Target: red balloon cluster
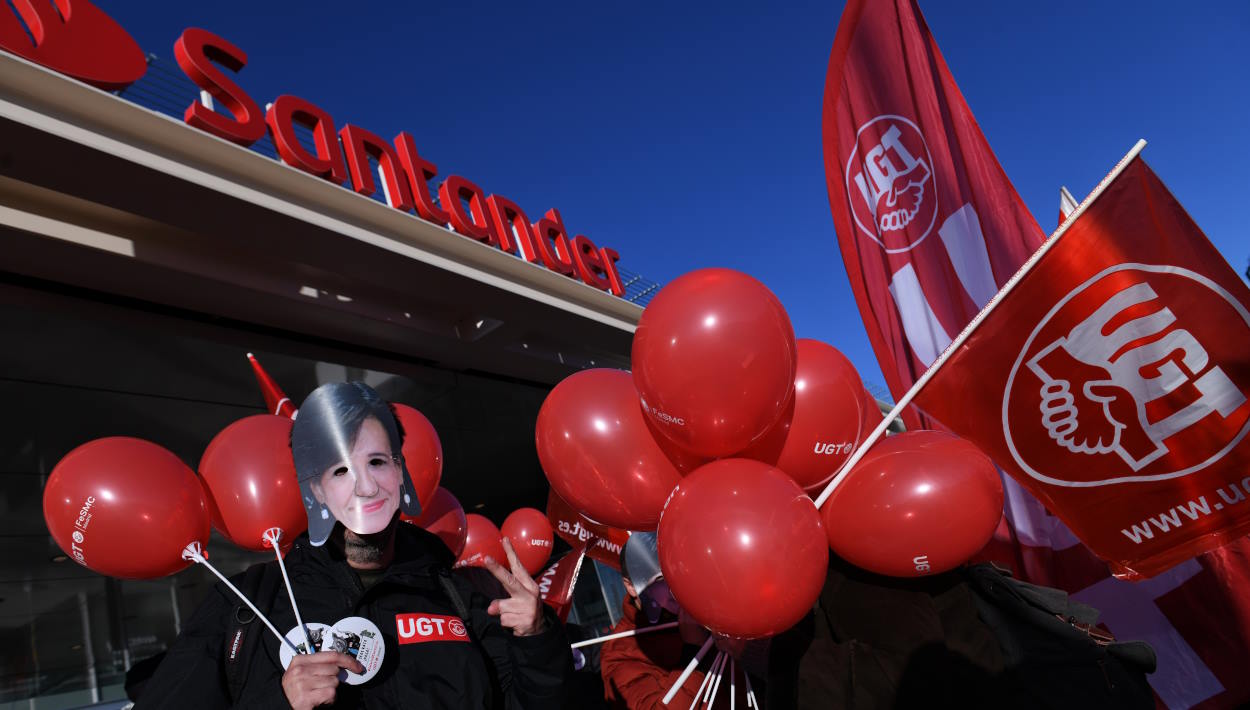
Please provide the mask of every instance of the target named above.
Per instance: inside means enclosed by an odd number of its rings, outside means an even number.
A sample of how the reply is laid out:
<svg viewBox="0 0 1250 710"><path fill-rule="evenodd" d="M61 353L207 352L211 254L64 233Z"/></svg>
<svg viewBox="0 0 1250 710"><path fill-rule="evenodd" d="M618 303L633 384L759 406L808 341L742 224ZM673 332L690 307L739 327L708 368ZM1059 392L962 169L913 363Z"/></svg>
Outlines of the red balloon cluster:
<svg viewBox="0 0 1250 710"><path fill-rule="evenodd" d="M120 578L143 579L162 577L184 569L191 563L181 557L183 548L190 543L206 544L209 536L209 514L201 486L194 473L173 453L153 443L130 437L111 437L91 441L71 451L52 470L44 490L43 509L48 529L62 550L79 563L99 573Z"/></svg>
<svg viewBox="0 0 1250 710"><path fill-rule="evenodd" d="M553 489L548 515L558 523L557 533L616 563L627 530L651 530L660 524L660 554L677 579L669 582L680 602L708 627L738 637L767 635L788 627L813 604L823 579L828 550L818 513L802 488L815 488L832 477L878 417L850 363L832 347L813 341L795 341L792 325L777 298L755 278L727 269L706 269L682 276L661 290L644 311L633 341L633 374L609 370L587 370L568 377L551 392L539 413L536 435L539 457ZM768 567L768 562L793 561L792 550L805 561L801 573ZM726 569L736 569L735 588L717 584ZM712 459L736 454L739 458L709 463ZM776 522L797 514L794 525Z"/></svg>
<svg viewBox="0 0 1250 710"><path fill-rule="evenodd" d="M512 513L505 519L502 529L496 527L489 519L477 514L466 515L468 521L466 542L456 561L457 566L484 566L486 557L490 557L507 568L508 559L502 544L504 537L509 540L520 563L531 576L538 573L550 557L553 546L553 530L545 515L539 510L532 508L520 508Z"/></svg>

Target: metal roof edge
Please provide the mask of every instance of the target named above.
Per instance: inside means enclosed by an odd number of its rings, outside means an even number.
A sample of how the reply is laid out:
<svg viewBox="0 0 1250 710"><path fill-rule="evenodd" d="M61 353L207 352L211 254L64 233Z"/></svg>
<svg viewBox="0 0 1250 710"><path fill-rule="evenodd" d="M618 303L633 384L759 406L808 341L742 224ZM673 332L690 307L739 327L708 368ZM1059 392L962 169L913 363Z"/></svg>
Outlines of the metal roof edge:
<svg viewBox="0 0 1250 710"><path fill-rule="evenodd" d="M642 307L381 203L194 128L176 120L7 53L0 53L0 115L62 138L343 235L613 327L633 333L642 312Z"/></svg>

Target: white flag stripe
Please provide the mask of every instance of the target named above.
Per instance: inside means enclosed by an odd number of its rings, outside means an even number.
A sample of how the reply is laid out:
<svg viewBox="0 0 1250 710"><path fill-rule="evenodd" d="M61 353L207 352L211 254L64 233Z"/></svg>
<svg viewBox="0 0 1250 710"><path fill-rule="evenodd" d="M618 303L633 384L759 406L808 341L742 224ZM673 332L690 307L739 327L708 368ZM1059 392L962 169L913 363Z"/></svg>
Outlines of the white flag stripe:
<svg viewBox="0 0 1250 710"><path fill-rule="evenodd" d="M1203 570L1198 560L1192 559L1151 579L1132 583L1109 577L1074 595L1077 601L1094 606L1102 611L1101 621L1121 640L1143 640L1151 645L1158 657L1158 670L1147 678L1151 686L1168 707L1177 710L1190 707L1224 691L1223 686L1193 649L1177 631L1157 605L1154 600L1175 589Z"/></svg>
<svg viewBox="0 0 1250 710"><path fill-rule="evenodd" d="M939 233L958 278L967 293L978 309L984 307L999 290L994 278L979 218L973 206L969 203L950 215L939 229Z"/></svg>
<svg viewBox="0 0 1250 710"><path fill-rule="evenodd" d="M908 341L916 357L927 367L942 353L952 340L946 332L926 299L913 267L909 262L895 273L889 289L897 305Z"/></svg>

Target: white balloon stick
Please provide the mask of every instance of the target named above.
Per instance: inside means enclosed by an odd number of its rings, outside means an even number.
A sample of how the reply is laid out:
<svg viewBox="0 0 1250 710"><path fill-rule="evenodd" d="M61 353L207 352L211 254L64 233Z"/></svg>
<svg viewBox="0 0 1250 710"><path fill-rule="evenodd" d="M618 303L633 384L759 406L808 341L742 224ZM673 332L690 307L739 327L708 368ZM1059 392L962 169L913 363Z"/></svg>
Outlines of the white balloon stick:
<svg viewBox="0 0 1250 710"><path fill-rule="evenodd" d="M735 682L736 666L735 660L731 656L729 663L729 683L730 705L730 710L735 710L736 698Z"/></svg>
<svg viewBox="0 0 1250 710"><path fill-rule="evenodd" d="M680 688L686 681L712 645L714 641L714 637L710 634L694 657L687 665L677 680L664 697L662 701L663 705L668 705Z"/></svg>
<svg viewBox="0 0 1250 710"><path fill-rule="evenodd" d="M298 626L302 630L306 640L307 653L316 653L308 629L304 624L297 604L294 597L293 591L279 546L280 539L283 533L282 528L273 527L266 530L262 536L263 540L271 546L275 553Z"/></svg>
<svg viewBox="0 0 1250 710"><path fill-rule="evenodd" d="M709 695L706 701L708 708L712 708L716 698L727 666L730 659L729 655L726 653L721 656L721 662L710 690Z"/></svg>
<svg viewBox="0 0 1250 710"><path fill-rule="evenodd" d="M624 631L577 642L571 644L571 648L575 649L587 646L594 645L621 638L644 634L676 628L679 623L675 621L643 628Z"/></svg>
<svg viewBox="0 0 1250 710"><path fill-rule="evenodd" d="M202 553L202 548L199 542L191 542L184 549L182 555L183 559L191 560L206 567L243 601L246 605L268 628L280 641L287 644L294 653L300 653L292 641L279 632L263 613L236 587L212 565L206 559Z"/></svg>
<svg viewBox="0 0 1250 710"><path fill-rule="evenodd" d="M748 708L754 707L757 710L761 710L758 701L755 696L749 676L745 668L744 670L744 682L747 692L747 698Z"/></svg>
<svg viewBox="0 0 1250 710"><path fill-rule="evenodd" d="M706 693L710 688L712 677L722 658L723 652L718 650L717 654L710 666L693 698L688 710L693 710L700 702L700 700L706 697Z"/></svg>

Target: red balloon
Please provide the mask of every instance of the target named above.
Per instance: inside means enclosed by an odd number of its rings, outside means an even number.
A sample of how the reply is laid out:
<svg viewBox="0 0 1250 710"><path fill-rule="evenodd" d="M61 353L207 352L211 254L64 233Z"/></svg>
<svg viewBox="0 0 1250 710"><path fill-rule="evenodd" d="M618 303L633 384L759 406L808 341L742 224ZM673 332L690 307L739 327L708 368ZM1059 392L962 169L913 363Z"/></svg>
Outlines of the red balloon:
<svg viewBox="0 0 1250 710"><path fill-rule="evenodd" d="M424 503L420 516L413 518L401 512L401 519L414 524L438 536L446 545L455 557L459 558L465 547L468 530L466 516L460 502L446 489L438 486L428 503Z"/></svg>
<svg viewBox="0 0 1250 710"><path fill-rule="evenodd" d="M881 419L880 410L867 397L863 384L849 360L832 346L816 340L800 339L797 343L797 364L794 399L787 413L762 440L738 456L758 460L781 469L809 493L817 492L832 478Z"/></svg>
<svg viewBox="0 0 1250 710"><path fill-rule="evenodd" d="M792 396L796 362L795 336L789 318L775 295L758 281L742 273L722 268L708 268L685 274L661 289L643 312L634 336L632 350L633 376L647 416L664 436L691 452L707 457L724 457L743 450L766 433L784 413Z"/></svg>
<svg viewBox="0 0 1250 710"><path fill-rule="evenodd" d="M539 412L536 429L537 452L544 471L556 492L576 510L595 521L611 527L643 531L655 529L665 501L681 476L653 437L639 405L629 372L609 369L589 369L571 375L557 385L548 395Z"/></svg>
<svg viewBox="0 0 1250 710"><path fill-rule="evenodd" d="M509 515L505 520L501 529L502 536L510 540L520 562L529 574L533 575L540 571L550 557L553 547L554 529L543 512L533 508L520 508Z"/></svg>
<svg viewBox="0 0 1250 710"><path fill-rule="evenodd" d="M745 459L721 459L696 470L681 482L665 509L657 532L661 568L675 598L696 620L713 631L737 638L758 638L773 635L793 626L812 608L824 584L829 556L820 517L811 499L784 472L762 463Z"/></svg>
<svg viewBox="0 0 1250 710"><path fill-rule="evenodd" d="M392 402L399 423L404 432L402 451L405 462L423 510L432 499L441 479L443 456L440 439L432 424L420 411L407 405Z"/></svg>
<svg viewBox="0 0 1250 710"><path fill-rule="evenodd" d="M204 499L210 518L211 527L219 531L223 531L225 527L221 514L214 500L210 489L202 477L196 477L200 484Z"/></svg>
<svg viewBox="0 0 1250 710"><path fill-rule="evenodd" d="M248 550L265 551L270 549L264 538L265 531L275 527L281 529L280 547L287 550L307 527L306 509L303 504L290 448L291 419L277 415L261 414L246 417L230 424L213 438L201 458L199 470L217 512L217 529L233 543Z"/></svg>
<svg viewBox="0 0 1250 710"><path fill-rule="evenodd" d="M466 514L467 533L464 547L456 562L456 566L468 566L485 567L484 559L489 556L505 567L509 567L507 555L502 546L500 530L488 519L478 514Z"/></svg>
<svg viewBox="0 0 1250 710"><path fill-rule="evenodd" d="M945 432L917 431L890 436L874 446L845 478L826 503L822 512L830 547L847 562L876 573L899 577L918 577L949 571L966 561L988 543L1002 516L1003 492L1000 477L992 461L974 445Z"/></svg>
<svg viewBox="0 0 1250 710"><path fill-rule="evenodd" d="M104 575L132 579L152 579L178 572L191 563L182 559L182 549L192 541L206 546L210 534L209 515L196 475L173 453L153 443L130 437L111 437L91 441L69 452L52 470L44 490L43 511L49 531L65 553L84 566Z"/></svg>

